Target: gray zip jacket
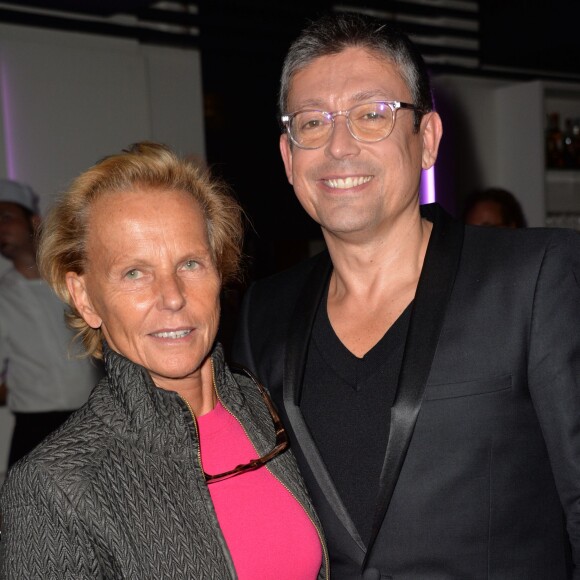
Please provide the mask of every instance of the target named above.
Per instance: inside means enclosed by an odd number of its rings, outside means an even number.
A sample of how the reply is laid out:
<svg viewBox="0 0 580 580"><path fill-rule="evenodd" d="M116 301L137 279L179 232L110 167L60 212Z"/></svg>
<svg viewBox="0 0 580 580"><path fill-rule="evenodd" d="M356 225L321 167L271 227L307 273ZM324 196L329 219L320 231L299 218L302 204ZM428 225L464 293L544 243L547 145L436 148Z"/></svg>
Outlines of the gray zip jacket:
<svg viewBox="0 0 580 580"><path fill-rule="evenodd" d="M105 345L106 376L95 388L87 404L74 414L66 423L11 470L0 494L2 537L0 544L0 578L4 580L161 580L226 579L237 578L232 559L218 524L200 462L199 445L195 420L184 401L175 393L155 387L147 371L114 352ZM238 418L260 455L271 450L276 440L272 420L256 386L245 376L231 373L224 362L222 348L218 345L212 354L216 387L222 404ZM323 543L323 563L318 578L328 578L327 555L319 523L292 454L289 450L268 463L267 467L301 504L316 527Z"/></svg>

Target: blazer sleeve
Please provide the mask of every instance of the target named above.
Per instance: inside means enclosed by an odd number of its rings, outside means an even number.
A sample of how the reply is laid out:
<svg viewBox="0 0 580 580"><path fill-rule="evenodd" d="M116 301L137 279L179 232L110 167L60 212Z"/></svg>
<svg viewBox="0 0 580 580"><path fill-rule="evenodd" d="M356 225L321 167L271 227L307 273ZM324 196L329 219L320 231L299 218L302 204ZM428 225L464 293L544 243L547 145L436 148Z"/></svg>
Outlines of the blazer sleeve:
<svg viewBox="0 0 580 580"><path fill-rule="evenodd" d="M547 447L556 484L565 513L574 564L574 579L580 579L580 234L573 231L556 231L547 246L538 275L534 294L528 365L528 384Z"/></svg>
<svg viewBox="0 0 580 580"><path fill-rule="evenodd" d="M252 321L250 320L251 304L255 283L249 287L244 296L233 341L231 355L231 360L235 363L242 365L249 369L254 374L259 376L258 369L254 357L252 349L250 328Z"/></svg>
<svg viewBox="0 0 580 580"><path fill-rule="evenodd" d="M0 578L7 580L96 580L102 577L92 551L85 539L85 533L69 500L53 480L37 467L22 462L14 467L3 487L0 498L2 537L0 543Z"/></svg>

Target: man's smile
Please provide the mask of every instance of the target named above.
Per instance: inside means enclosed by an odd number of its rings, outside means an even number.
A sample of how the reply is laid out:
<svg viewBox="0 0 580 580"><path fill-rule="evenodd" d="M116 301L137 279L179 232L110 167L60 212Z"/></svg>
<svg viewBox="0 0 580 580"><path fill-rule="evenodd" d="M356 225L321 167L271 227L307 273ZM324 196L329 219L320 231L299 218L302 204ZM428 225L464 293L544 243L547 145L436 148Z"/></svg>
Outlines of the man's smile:
<svg viewBox="0 0 580 580"><path fill-rule="evenodd" d="M334 189L348 189L362 185L369 182L374 177L370 176L351 176L343 178L335 178L326 180L322 180L327 187Z"/></svg>

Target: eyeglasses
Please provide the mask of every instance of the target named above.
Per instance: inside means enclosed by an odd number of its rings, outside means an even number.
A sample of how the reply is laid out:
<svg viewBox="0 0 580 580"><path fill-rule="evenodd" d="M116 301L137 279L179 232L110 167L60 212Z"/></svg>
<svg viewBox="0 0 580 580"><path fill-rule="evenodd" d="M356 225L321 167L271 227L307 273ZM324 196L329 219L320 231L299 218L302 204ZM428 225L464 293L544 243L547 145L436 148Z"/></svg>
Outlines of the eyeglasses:
<svg viewBox="0 0 580 580"><path fill-rule="evenodd" d="M246 472L253 471L265 465L270 461L281 454L289 448L289 439L281 420L269 395L266 390L250 371L242 367L232 365L232 369L243 373L251 379L253 383L257 386L269 412L273 423L276 435L275 445L273 449L261 457L252 460L245 464L238 465L233 469L229 471L215 475L208 474L204 471L205 480L209 484L239 475Z"/></svg>
<svg viewBox="0 0 580 580"><path fill-rule="evenodd" d="M336 117L342 115L346 117L347 126L351 135L358 141L369 143L377 142L387 138L391 133L395 125L396 113L399 109L407 109L422 113L425 112L414 105L398 101L379 101L361 104L344 111L329 112L317 110L301 110L291 114L282 115L281 120L294 144L303 149L316 149L325 145L329 140L333 131Z"/></svg>

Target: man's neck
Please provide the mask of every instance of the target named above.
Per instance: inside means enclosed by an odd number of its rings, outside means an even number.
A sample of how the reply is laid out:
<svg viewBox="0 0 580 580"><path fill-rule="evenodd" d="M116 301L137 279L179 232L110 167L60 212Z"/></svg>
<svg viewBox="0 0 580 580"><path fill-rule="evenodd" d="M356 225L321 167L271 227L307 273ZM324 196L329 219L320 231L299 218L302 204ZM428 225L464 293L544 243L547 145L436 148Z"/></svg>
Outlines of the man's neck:
<svg viewBox="0 0 580 580"><path fill-rule="evenodd" d="M40 278L40 274L34 257L26 256L12 261L14 267L16 271L20 273L24 278L29 279L36 279Z"/></svg>
<svg viewBox="0 0 580 580"><path fill-rule="evenodd" d="M330 322L336 334L346 348L357 357L362 357L380 340L414 298L433 224L417 216L417 220L408 224L397 233L393 228L378 239L355 243L328 237L327 242L334 267L328 291L327 309Z"/></svg>
<svg viewBox="0 0 580 580"><path fill-rule="evenodd" d="M380 234L364 239L359 236L335 236L324 232L327 245L333 265L333 278L330 292L340 295L348 294L362 296L377 293L381 294L383 289L392 289L400 281L407 283L411 280L418 280L422 267L432 227L431 222L422 219L418 213L416 218Z"/></svg>

